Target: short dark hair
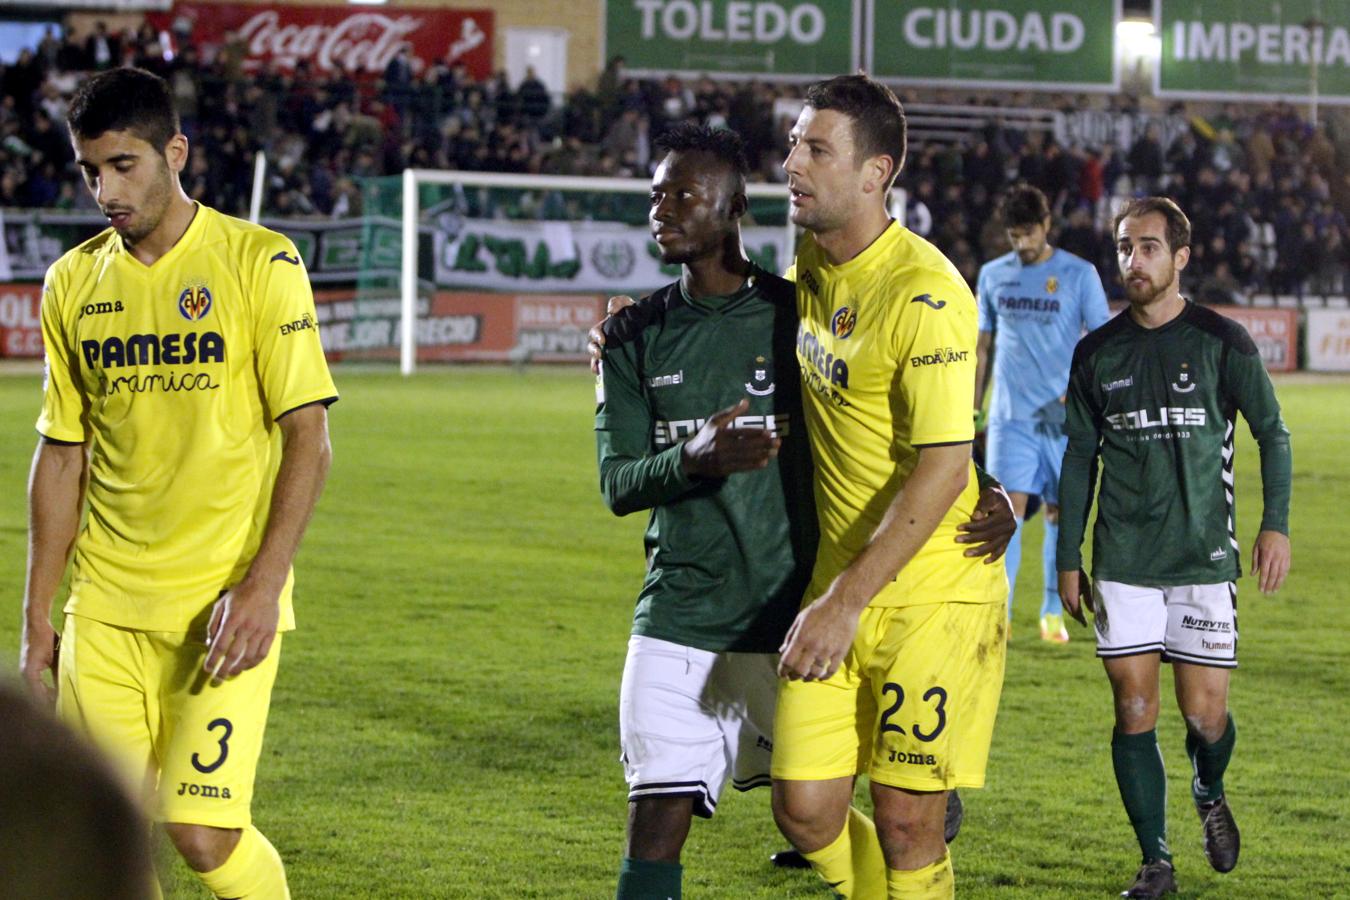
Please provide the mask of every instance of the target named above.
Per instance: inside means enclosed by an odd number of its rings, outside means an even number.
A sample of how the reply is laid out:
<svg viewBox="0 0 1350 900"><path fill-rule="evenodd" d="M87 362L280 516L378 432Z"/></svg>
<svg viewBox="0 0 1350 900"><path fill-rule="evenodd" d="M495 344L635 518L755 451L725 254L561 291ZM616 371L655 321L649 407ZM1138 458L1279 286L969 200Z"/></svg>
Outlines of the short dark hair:
<svg viewBox="0 0 1350 900"><path fill-rule="evenodd" d="M839 76L810 85L805 94L804 104L817 110L835 110L849 117L852 122L854 140L859 152L860 160L879 155L889 155L894 163L892 182L902 169L907 150L907 123L902 104L890 88L863 73Z"/></svg>
<svg viewBox="0 0 1350 900"><path fill-rule="evenodd" d="M1043 192L1032 185L1022 182L1014 185L1005 193L999 205L999 215L1005 228L1023 227L1040 224L1050 216L1049 202Z"/></svg>
<svg viewBox="0 0 1350 900"><path fill-rule="evenodd" d="M727 166L733 174L743 180L749 175L750 167L743 141L737 132L726 128L718 128L691 123L680 123L662 133L654 143L659 156L672 152L698 152L707 153Z"/></svg>
<svg viewBox="0 0 1350 900"><path fill-rule="evenodd" d="M1143 216L1152 213L1162 214L1167 224L1165 231L1170 253L1191 246L1191 225L1187 216L1174 201L1161 195L1129 200L1117 214L1113 222L1112 234L1113 240L1118 234L1121 222L1126 218Z"/></svg>
<svg viewBox="0 0 1350 900"><path fill-rule="evenodd" d="M162 153L170 141L180 130L179 120L168 84L165 80L143 69L117 68L91 76L79 85L71 101L67 115L67 122L74 136L86 139L95 139L110 131L127 131L148 143Z"/></svg>

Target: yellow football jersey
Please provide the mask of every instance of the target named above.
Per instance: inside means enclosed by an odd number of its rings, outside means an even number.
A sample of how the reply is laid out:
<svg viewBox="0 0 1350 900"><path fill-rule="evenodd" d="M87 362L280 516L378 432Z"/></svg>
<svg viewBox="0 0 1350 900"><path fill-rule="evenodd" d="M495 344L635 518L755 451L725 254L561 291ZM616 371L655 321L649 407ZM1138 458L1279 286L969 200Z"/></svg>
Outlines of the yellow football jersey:
<svg viewBox="0 0 1350 900"><path fill-rule="evenodd" d="M190 226L172 249L149 267L134 258L111 228L63 255L48 271L40 309L47 369L38 431L50 440L91 444L88 514L76 541L70 595L65 611L119 626L152 631L185 631L203 626L212 602L245 574L264 533L282 443L276 419L299 406L337 398L321 347L308 275L294 245L283 236L199 205ZM290 574L281 598L280 629L294 628Z"/></svg>
<svg viewBox="0 0 1350 900"><path fill-rule="evenodd" d="M832 265L809 233L799 247L793 271L800 321L797 346L810 436L816 464L816 498L822 538L808 599L818 596L863 549L917 462L919 446L971 442L977 335L977 304L959 272L934 246L894 222L865 251L841 265ZM942 601L995 602L1004 599L1004 568L962 556L967 545L955 543L957 525L970 519L979 494L972 463L969 483L922 549L871 602L878 607Z"/></svg>

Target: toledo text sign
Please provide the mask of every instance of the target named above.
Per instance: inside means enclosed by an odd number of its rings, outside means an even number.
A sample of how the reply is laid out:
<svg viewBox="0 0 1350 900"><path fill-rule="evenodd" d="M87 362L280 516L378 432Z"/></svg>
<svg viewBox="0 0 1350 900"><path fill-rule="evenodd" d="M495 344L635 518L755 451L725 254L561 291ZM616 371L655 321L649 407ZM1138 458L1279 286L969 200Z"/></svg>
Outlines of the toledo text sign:
<svg viewBox="0 0 1350 900"><path fill-rule="evenodd" d="M1153 4L1162 44L1162 57L1155 76L1155 92L1160 96L1235 99L1304 99L1312 96L1316 77L1316 93L1325 102L1350 104L1350 0L1169 0Z"/></svg>
<svg viewBox="0 0 1350 900"><path fill-rule="evenodd" d="M1120 0L976 0L960 3L917 3L912 0L871 0L868 7L869 39L865 65L873 75L889 81L929 85L942 84L1027 89L1118 90L1114 35L1120 12Z"/></svg>
<svg viewBox="0 0 1350 900"><path fill-rule="evenodd" d="M634 74L678 73L686 75L713 74L788 78L839 75L857 69L861 13L856 0L605 0L605 57L622 56Z"/></svg>

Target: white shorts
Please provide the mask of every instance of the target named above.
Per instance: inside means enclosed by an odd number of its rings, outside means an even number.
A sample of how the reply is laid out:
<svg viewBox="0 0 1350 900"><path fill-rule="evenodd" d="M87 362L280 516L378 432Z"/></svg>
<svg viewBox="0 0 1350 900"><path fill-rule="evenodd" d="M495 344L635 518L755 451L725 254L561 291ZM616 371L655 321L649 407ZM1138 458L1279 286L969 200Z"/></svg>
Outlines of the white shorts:
<svg viewBox="0 0 1350 900"><path fill-rule="evenodd" d="M694 814L711 818L726 779L731 776L734 787L743 791L770 784L770 760L777 687L777 654L711 652L645 636L630 636L620 695L620 741L630 801L657 796L694 798Z"/></svg>
<svg viewBox="0 0 1350 900"><path fill-rule="evenodd" d="M1232 582L1188 586L1148 587L1098 580L1093 583L1098 656L1106 659L1160 651L1163 661L1236 668L1236 648L1238 636L1236 613L1236 585Z"/></svg>

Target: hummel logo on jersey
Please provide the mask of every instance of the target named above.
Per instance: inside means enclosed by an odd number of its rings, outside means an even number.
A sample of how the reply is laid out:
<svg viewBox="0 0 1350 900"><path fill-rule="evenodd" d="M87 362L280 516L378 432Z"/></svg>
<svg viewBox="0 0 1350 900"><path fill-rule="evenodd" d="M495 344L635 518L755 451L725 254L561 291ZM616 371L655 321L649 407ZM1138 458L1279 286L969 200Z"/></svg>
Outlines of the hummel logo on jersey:
<svg viewBox="0 0 1350 900"><path fill-rule="evenodd" d="M1102 387L1105 392L1110 392L1119 389L1129 387L1133 385L1133 379L1130 375L1129 377L1124 378L1102 383Z"/></svg>
<svg viewBox="0 0 1350 900"><path fill-rule="evenodd" d="M1220 547L1211 552L1209 559L1212 561L1220 561L1226 558L1227 553L1224 548Z"/></svg>
<svg viewBox="0 0 1350 900"><path fill-rule="evenodd" d="M683 383L683 371L681 368L677 373L665 375L654 376L647 379L647 385L652 388L656 388L677 385Z"/></svg>
<svg viewBox="0 0 1350 900"><path fill-rule="evenodd" d="M87 304L81 308L80 315L80 319L87 315L96 315L120 312L124 311L124 304L119 300L114 301L104 301Z"/></svg>
<svg viewBox="0 0 1350 900"><path fill-rule="evenodd" d="M1204 426L1207 420L1204 408L1160 407L1152 410L1141 410L1107 415L1106 420L1114 430L1131 430L1170 425L1183 425ZM1152 418L1154 413L1159 414L1157 419Z"/></svg>
<svg viewBox="0 0 1350 900"><path fill-rule="evenodd" d="M929 306L934 309L942 309L946 304L946 300L933 301L930 294L925 293L917 296L911 299L910 303L921 302Z"/></svg>
<svg viewBox="0 0 1350 900"><path fill-rule="evenodd" d="M819 288L818 284L810 270L803 270L801 277L803 282L811 291L814 295L819 296Z"/></svg>
<svg viewBox="0 0 1350 900"><path fill-rule="evenodd" d="M274 255L269 261L271 262L280 261L284 261L293 265L299 265L300 261L298 257L289 256L284 250Z"/></svg>

